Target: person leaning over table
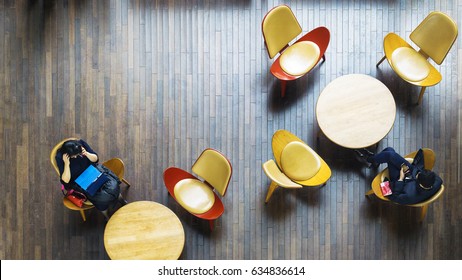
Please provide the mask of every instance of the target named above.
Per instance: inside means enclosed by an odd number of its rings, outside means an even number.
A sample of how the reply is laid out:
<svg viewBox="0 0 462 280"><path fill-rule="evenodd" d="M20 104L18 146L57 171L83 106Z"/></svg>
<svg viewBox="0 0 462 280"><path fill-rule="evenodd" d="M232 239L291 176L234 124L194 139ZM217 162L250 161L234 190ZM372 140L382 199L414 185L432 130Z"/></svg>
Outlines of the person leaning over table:
<svg viewBox="0 0 462 280"><path fill-rule="evenodd" d="M357 150L362 162L370 166L378 167L381 163L386 163L389 171L390 186L393 193L386 197L397 203L404 204L415 204L426 200L433 196L440 188L443 180L432 171L423 168L423 166L418 165L414 165L410 163L400 155L391 147L388 147L379 153L375 154L366 149L362 149L363 152Z"/></svg>
<svg viewBox="0 0 462 280"><path fill-rule="evenodd" d="M120 192L120 182L116 175L106 168L98 164L99 159L98 155L84 140L80 139L81 140L68 140L59 148L55 157L60 174L61 182L67 191L72 189L84 193L88 199L97 209L101 211L107 221L109 218L108 210L109 206L113 205L118 201L123 205L127 204L127 202L122 196ZM93 196L81 188L75 183L75 179L91 165L94 165L108 176L109 179Z"/></svg>

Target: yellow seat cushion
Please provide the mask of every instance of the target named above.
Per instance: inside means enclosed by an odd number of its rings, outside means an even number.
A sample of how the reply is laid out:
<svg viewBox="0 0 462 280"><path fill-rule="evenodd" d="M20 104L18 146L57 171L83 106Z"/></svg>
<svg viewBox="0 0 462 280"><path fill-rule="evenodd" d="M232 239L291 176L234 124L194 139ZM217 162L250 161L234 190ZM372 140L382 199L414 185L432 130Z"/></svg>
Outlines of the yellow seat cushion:
<svg viewBox="0 0 462 280"><path fill-rule="evenodd" d="M409 81L414 82L422 81L424 79L429 75L431 67L430 63L420 54L415 50L411 48L407 47L402 47L397 49L392 53L391 62L393 67L398 74L400 76Z"/></svg>
<svg viewBox="0 0 462 280"><path fill-rule="evenodd" d="M293 180L298 181L302 181L307 180L313 177L319 170L321 166L321 161L319 157L310 147L303 143L298 141L294 141L285 146L281 154L281 167L283 171L287 176Z"/></svg>
<svg viewBox="0 0 462 280"><path fill-rule="evenodd" d="M201 181L196 179L183 179L176 184L174 188L174 193L175 197L179 204L183 207L188 211L195 214L201 214L207 212L213 206L215 199L214 194L212 190L208 185Z"/></svg>
<svg viewBox="0 0 462 280"><path fill-rule="evenodd" d="M281 68L287 73L291 75L297 76L302 75L306 73L313 68L317 61L319 57L320 51L319 47L315 43L308 41L303 41L295 44L289 47L281 54L280 61Z"/></svg>

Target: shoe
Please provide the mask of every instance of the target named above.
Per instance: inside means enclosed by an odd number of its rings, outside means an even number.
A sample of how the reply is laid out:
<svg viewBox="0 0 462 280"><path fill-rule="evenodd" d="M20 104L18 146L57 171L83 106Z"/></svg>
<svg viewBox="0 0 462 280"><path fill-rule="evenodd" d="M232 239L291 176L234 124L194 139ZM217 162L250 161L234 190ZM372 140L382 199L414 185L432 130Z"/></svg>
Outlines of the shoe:
<svg viewBox="0 0 462 280"><path fill-rule="evenodd" d="M127 204L128 204L127 200L125 200L123 196L121 196L123 195L119 193L118 200L121 204L123 206Z"/></svg>
<svg viewBox="0 0 462 280"><path fill-rule="evenodd" d="M367 157L373 156L376 154L372 152L365 148L362 148L364 149L360 149L365 153L363 154L367 155Z"/></svg>
<svg viewBox="0 0 462 280"><path fill-rule="evenodd" d="M378 168L380 164L376 163L371 157L375 156L375 153L368 150L369 149L364 148L360 150L364 151L365 157L364 157L368 163L368 168L376 169Z"/></svg>
<svg viewBox="0 0 462 280"><path fill-rule="evenodd" d="M108 222L110 218L109 216L109 212L108 210L104 210L100 212L103 214L103 215L106 222Z"/></svg>
<svg viewBox="0 0 462 280"><path fill-rule="evenodd" d="M380 164L375 162L376 161L371 161L371 164L369 168L375 169L379 169L378 168Z"/></svg>
<svg viewBox="0 0 462 280"><path fill-rule="evenodd" d="M128 202L128 201L122 198L123 199L119 199L119 201L121 204L123 206L129 203Z"/></svg>
<svg viewBox="0 0 462 280"><path fill-rule="evenodd" d="M372 164L371 163L367 161L366 156L363 154L358 150L354 150L355 154L355 158L360 162L364 164L369 168L370 168Z"/></svg>

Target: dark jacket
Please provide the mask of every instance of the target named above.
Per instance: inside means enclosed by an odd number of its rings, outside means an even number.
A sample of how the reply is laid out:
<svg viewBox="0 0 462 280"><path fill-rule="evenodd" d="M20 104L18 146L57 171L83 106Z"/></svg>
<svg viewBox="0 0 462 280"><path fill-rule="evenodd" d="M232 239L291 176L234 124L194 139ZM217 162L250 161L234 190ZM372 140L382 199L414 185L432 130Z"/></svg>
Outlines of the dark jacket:
<svg viewBox="0 0 462 280"><path fill-rule="evenodd" d="M73 189L86 195L89 201L91 201L96 208L100 210L105 210L112 204L117 202L120 192L120 181L116 175L109 169L99 164L91 162L87 157L80 157L70 159L70 166L71 178L68 184L60 180L67 190ZM90 165L94 165L98 169L105 175L110 179L93 195L91 195L75 183L75 179ZM64 170L64 163L62 159L62 153L58 151L55 159L61 176ZM84 147L86 151L97 155L84 140L79 140L80 144Z"/></svg>
<svg viewBox="0 0 462 280"><path fill-rule="evenodd" d="M420 187L416 179L416 175L419 171L418 168L414 168L410 177L406 178L402 181L397 181L392 183L392 194L388 198L393 201L402 204L413 204L422 202L428 199L438 192L441 187L442 183L442 179L438 176L436 176L435 181L431 189L427 190Z"/></svg>
<svg viewBox="0 0 462 280"><path fill-rule="evenodd" d="M70 158L70 163L71 169L70 167L71 177L69 183L65 183L62 179L61 182L65 187L66 189L70 189L76 178L91 165L96 165L96 163L92 163L87 157L79 156L75 158ZM64 170L64 165L63 156L62 152L58 150L58 151L55 157L59 171L61 177ZM81 139L77 141L84 147L87 152L98 155L84 140Z"/></svg>

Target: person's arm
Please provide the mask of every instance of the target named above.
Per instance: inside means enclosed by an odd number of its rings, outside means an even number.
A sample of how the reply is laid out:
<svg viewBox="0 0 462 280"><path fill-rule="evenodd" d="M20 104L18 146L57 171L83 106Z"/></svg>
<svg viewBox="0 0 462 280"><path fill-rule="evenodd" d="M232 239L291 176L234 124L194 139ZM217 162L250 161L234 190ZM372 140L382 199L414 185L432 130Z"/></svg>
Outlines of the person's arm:
<svg viewBox="0 0 462 280"><path fill-rule="evenodd" d="M393 193L390 197L391 200L397 203L402 204L408 204L410 203L408 194L407 193L395 194Z"/></svg>
<svg viewBox="0 0 462 280"><path fill-rule="evenodd" d="M393 191L392 189L393 193L394 194L398 195L403 192L404 188L405 182L404 183L405 173L403 167L401 167L400 172L400 176L396 182L394 182Z"/></svg>
<svg viewBox="0 0 462 280"><path fill-rule="evenodd" d="M98 156L95 154L88 152L82 145L82 155L87 157L90 161L94 163L98 161Z"/></svg>
<svg viewBox="0 0 462 280"><path fill-rule="evenodd" d="M90 161L94 163L98 162L99 158L97 153L83 140L81 139L80 141L82 145L82 155L87 157Z"/></svg>
<svg viewBox="0 0 462 280"><path fill-rule="evenodd" d="M61 180L66 183L70 183L69 182L71 178L70 165L70 160L68 155L64 153L62 158L64 163L64 168L63 172L61 176Z"/></svg>

